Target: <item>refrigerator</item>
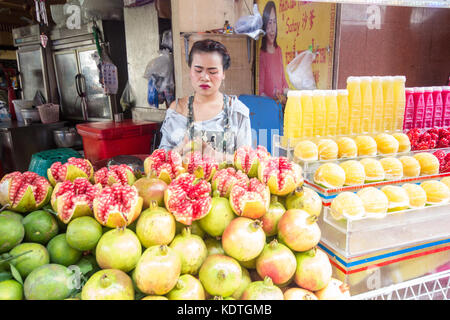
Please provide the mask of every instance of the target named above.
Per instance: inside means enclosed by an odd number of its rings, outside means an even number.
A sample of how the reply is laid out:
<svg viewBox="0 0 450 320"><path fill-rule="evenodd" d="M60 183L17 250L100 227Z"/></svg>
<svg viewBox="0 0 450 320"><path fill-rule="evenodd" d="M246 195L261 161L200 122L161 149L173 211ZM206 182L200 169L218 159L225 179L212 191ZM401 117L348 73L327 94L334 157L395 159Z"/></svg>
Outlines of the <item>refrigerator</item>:
<svg viewBox="0 0 450 320"><path fill-rule="evenodd" d="M45 49L40 42L40 35L44 32L48 34L48 28L37 24L29 26L17 28L12 30L14 46L18 48L16 52L19 72L19 78L21 86L21 99L33 100L37 91L40 91L48 103L49 102L58 103L58 96L52 56L51 44L49 40Z"/></svg>
<svg viewBox="0 0 450 320"><path fill-rule="evenodd" d="M92 27L92 22L82 25L80 29L69 29L65 28L53 29L50 34L50 39L52 43L52 52L62 115L64 119L86 121L112 121L114 114L120 112L120 98L128 79L125 42L125 33L123 21L115 20L108 21L99 19L96 23L100 33L100 37L105 43L104 48L118 69L119 87L116 95L105 95L99 80L99 70L93 56L97 49ZM84 116L82 104L83 100L80 96L80 83L77 87L76 76L83 81L81 96L85 93L86 101L86 117Z"/></svg>

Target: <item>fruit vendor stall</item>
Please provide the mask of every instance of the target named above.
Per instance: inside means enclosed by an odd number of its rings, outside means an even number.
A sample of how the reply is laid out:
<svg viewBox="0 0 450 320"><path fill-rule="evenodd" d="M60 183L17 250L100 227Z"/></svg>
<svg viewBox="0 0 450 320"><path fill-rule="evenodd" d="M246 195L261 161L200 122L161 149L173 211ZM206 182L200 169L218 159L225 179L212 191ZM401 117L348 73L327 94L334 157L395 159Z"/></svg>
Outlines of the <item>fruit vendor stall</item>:
<svg viewBox="0 0 450 320"><path fill-rule="evenodd" d="M16 100L22 120L14 117L0 123L1 150L0 203L0 300L230 300L268 300L269 305L277 300L449 300L450 290L450 79L413 69L415 55L407 63L389 64L382 54L376 60L372 54L376 46L394 56L393 51L372 32L396 33L391 28L406 16L427 26L429 16L448 27L449 9L405 4L401 8L389 1L373 5L324 2L245 0L215 3L206 0L164 1L112 1L97 8L89 1L36 1L38 21L12 32L22 75L22 99ZM225 94L233 94L250 109L252 144L237 147L226 161L211 156L191 140L181 149L161 148L161 128L170 102L189 94L189 50L195 41L212 37L227 44L233 62L223 86ZM247 17L253 4L262 18L273 1L278 14L278 34L281 62L286 65L306 50L315 57L309 68L315 86L298 85L286 70L287 83L284 95L259 96L261 42L248 35L225 32L235 29L241 16ZM44 89L37 80L30 81L25 52L39 52L46 76ZM153 61L169 57L173 74L158 78L149 75ZM447 58L422 52L435 70L448 68L448 41L439 48ZM68 28L68 5L81 8L80 28ZM355 53L349 52L349 34L368 46ZM158 92L156 83L164 80L172 84ZM53 108L58 116L46 121L45 112ZM46 26L44 16L47 10L55 25ZM37 113L39 122L26 117L27 111ZM449 33L433 31L438 41ZM411 41L409 21L406 36ZM371 40L360 40L362 33Z"/></svg>

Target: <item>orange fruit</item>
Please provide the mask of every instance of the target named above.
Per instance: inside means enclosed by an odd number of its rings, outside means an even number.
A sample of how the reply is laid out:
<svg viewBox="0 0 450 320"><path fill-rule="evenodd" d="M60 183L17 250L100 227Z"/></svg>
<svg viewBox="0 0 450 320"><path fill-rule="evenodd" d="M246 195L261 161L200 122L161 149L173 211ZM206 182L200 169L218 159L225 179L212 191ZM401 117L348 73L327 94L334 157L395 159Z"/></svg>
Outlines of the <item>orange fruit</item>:
<svg viewBox="0 0 450 320"><path fill-rule="evenodd" d="M405 210L409 207L409 198L408 194L405 189L399 186L395 186L389 185L381 188L381 191L384 192L388 199L389 200L388 211L389 212Z"/></svg>
<svg viewBox="0 0 450 320"><path fill-rule="evenodd" d="M372 156L377 154L377 144L375 140L371 137L366 135L361 135L363 136L358 136L355 138L355 142L357 146L358 152L358 156Z"/></svg>
<svg viewBox="0 0 450 320"><path fill-rule="evenodd" d="M380 160L380 162L384 169L385 173L385 179L388 180L397 180L402 178L403 176L403 167L402 163L399 159L392 157L385 157Z"/></svg>
<svg viewBox="0 0 450 320"><path fill-rule="evenodd" d="M363 202L355 193L349 192L343 192L338 194L337 198L334 198L331 204L330 211L333 217L338 220L344 218L351 219L360 218L365 215L365 210Z"/></svg>
<svg viewBox="0 0 450 320"><path fill-rule="evenodd" d="M345 171L338 165L334 163L325 163L318 168L315 172L314 177L314 182L324 187L329 188L336 188L341 187L344 185L346 177L345 176Z"/></svg>
<svg viewBox="0 0 450 320"><path fill-rule="evenodd" d="M421 152L414 155L414 157L419 163L421 168L420 175L430 175L439 174L439 170L440 164L438 158L434 155L430 153L425 152Z"/></svg>
<svg viewBox="0 0 450 320"><path fill-rule="evenodd" d="M417 177L421 174L420 173L421 168L419 163L414 157L410 156L402 156L398 158L401 163L402 163L403 169L403 176L408 178Z"/></svg>
<svg viewBox="0 0 450 320"><path fill-rule="evenodd" d="M427 196L425 191L423 188L416 184L411 183L407 183L402 186L402 187L408 194L409 198L409 202L410 208L420 208L425 206L427 200Z"/></svg>
<svg viewBox="0 0 450 320"><path fill-rule="evenodd" d="M313 161L318 160L318 155L319 153L317 145L311 141L307 140L305 140L300 142L295 146L294 151L294 156L303 161Z"/></svg>
<svg viewBox="0 0 450 320"><path fill-rule="evenodd" d="M358 154L357 146L355 141L351 138L347 137L342 137L337 140L338 150L338 157L341 158L347 158L356 157Z"/></svg>
<svg viewBox="0 0 450 320"><path fill-rule="evenodd" d="M409 152L411 149L411 145L409 137L406 134L402 133L395 133L391 135L399 142L399 145L398 152Z"/></svg>
<svg viewBox="0 0 450 320"><path fill-rule="evenodd" d="M320 139L317 145L318 147L319 159L322 160L330 160L337 159L338 157L338 146L336 142L334 140L330 139Z"/></svg>
<svg viewBox="0 0 450 320"><path fill-rule="evenodd" d="M382 181L385 179L385 172L383 167L379 160L371 158L365 158L361 160L360 161L360 162L364 167L366 177L364 182L368 183Z"/></svg>
<svg viewBox="0 0 450 320"><path fill-rule="evenodd" d="M365 184L364 183L365 179L365 172L364 167L359 161L353 160L347 160L349 161L345 161L340 164L341 168L344 169L345 175L345 182L344 184L348 186Z"/></svg>
<svg viewBox="0 0 450 320"><path fill-rule="evenodd" d="M426 194L427 198L427 204L443 204L448 202L450 198L450 190L447 186L447 185L440 181L434 180L428 180L430 181L425 181L420 184L420 185L424 190Z"/></svg>
<svg viewBox="0 0 450 320"><path fill-rule="evenodd" d="M377 149L378 153L383 154L393 154L398 152L399 148L399 141L392 136L392 135L386 133L382 133L375 136L375 140L377 144Z"/></svg>
<svg viewBox="0 0 450 320"><path fill-rule="evenodd" d="M361 190L356 193L363 202L367 218L368 217L381 218L386 216L388 208L389 201L385 193L378 189L373 187L369 187Z"/></svg>

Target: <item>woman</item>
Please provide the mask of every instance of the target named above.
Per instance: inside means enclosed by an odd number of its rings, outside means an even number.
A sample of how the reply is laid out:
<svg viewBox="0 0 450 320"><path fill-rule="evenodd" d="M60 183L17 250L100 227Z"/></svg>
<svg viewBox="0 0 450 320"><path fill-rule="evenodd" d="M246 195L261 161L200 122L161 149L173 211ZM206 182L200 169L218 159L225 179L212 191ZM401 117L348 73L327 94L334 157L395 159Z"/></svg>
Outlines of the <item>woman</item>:
<svg viewBox="0 0 450 320"><path fill-rule="evenodd" d="M162 135L160 147L169 150L175 149L182 154L190 151L192 147L214 157L219 161L224 160L231 162L235 150L244 145L251 145L252 141L249 113L249 109L235 96L228 96L219 91L222 82L225 78L225 72L230 66L230 57L224 45L219 42L207 39L194 43L189 55L188 65L190 69L191 84L194 90L194 96L178 99L171 103L161 129Z"/></svg>
<svg viewBox="0 0 450 320"><path fill-rule="evenodd" d="M282 95L286 94L289 87L285 77L281 48L277 45L277 23L276 8L273 1L269 1L266 5L263 12L263 29L266 33L261 42L259 62L259 95L280 99Z"/></svg>

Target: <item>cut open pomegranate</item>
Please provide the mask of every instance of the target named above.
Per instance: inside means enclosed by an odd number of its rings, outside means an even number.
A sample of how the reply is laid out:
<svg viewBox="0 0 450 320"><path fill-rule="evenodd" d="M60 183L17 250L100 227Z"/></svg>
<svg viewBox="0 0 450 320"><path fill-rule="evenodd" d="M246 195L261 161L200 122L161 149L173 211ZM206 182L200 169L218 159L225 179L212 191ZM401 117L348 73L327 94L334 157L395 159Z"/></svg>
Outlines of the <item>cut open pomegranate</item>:
<svg viewBox="0 0 450 320"><path fill-rule="evenodd" d="M234 185L240 185L244 187L248 185L249 181L249 177L240 170L236 170L233 166L228 168L219 170L215 174L212 179L212 187L213 191L218 190L221 197L229 198L231 190Z"/></svg>
<svg viewBox="0 0 450 320"><path fill-rule="evenodd" d="M58 182L62 182L68 180L72 181L79 177L86 178L90 180L93 180L94 171L93 167L89 160L85 159L77 158L71 157L73 158L69 158L67 162L63 164L59 161L52 164L50 168L46 171L50 182L54 187Z"/></svg>
<svg viewBox="0 0 450 320"><path fill-rule="evenodd" d="M167 152L163 149L156 149L152 154L144 160L144 170L147 177L156 178L160 179L164 181L168 184L179 175L185 172L185 170L182 165L182 159L179 153L175 151L171 150Z"/></svg>
<svg viewBox="0 0 450 320"><path fill-rule="evenodd" d="M112 165L108 168L106 167L102 168L95 172L94 177L95 183L100 183L104 187L108 185L110 186L115 183L132 185L135 181L135 176L132 169L128 165L124 164L118 165Z"/></svg>
<svg viewBox="0 0 450 320"><path fill-rule="evenodd" d="M208 182L212 178L218 169L218 164L215 159L212 158L197 151L192 152L188 152L184 157L183 162L183 166L189 174L194 174L198 178L204 179Z"/></svg>
<svg viewBox="0 0 450 320"><path fill-rule="evenodd" d="M63 182L57 183L51 198L51 203L53 208L57 213L59 219L64 223L68 224L71 220L81 216L93 215L93 198L101 191L101 184L92 185L87 178L77 178L72 182L69 180Z"/></svg>
<svg viewBox="0 0 450 320"><path fill-rule="evenodd" d="M249 182L248 186L236 185L231 189L229 201L233 210L237 215L255 219L257 219L261 217L268 211L271 197L269 188L263 183L256 178L251 178Z"/></svg>
<svg viewBox="0 0 450 320"><path fill-rule="evenodd" d="M197 178L192 174L185 173L181 175L171 183L166 190L164 198L166 207L174 216L177 221L186 225L191 225L193 221L200 219L208 214L211 208L212 199L210 194L211 192L211 185L205 180Z"/></svg>
<svg viewBox="0 0 450 320"><path fill-rule="evenodd" d="M9 205L9 209L18 212L24 213L36 210L41 208L49 202L53 189L48 180L33 172L12 172L12 173L5 175L0 182L0 202L2 206Z"/></svg>
<svg viewBox="0 0 450 320"><path fill-rule="evenodd" d="M107 186L100 191L94 198L93 203L94 217L103 225L112 228L128 226L137 219L141 212L143 203L143 199L138 194L136 187L127 185L123 185L116 183L111 186Z"/></svg>
<svg viewBox="0 0 450 320"><path fill-rule="evenodd" d="M261 162L258 169L258 176L259 180L269 186L271 193L276 195L283 196L288 194L295 190L296 187L303 185L302 169L299 165L290 161L285 157L270 157Z"/></svg>
<svg viewBox="0 0 450 320"><path fill-rule="evenodd" d="M250 178L257 177L258 171L259 163L270 156L270 154L264 146L258 146L256 150L249 146L242 146L235 151L234 158L234 164L237 169L242 171L247 174Z"/></svg>

